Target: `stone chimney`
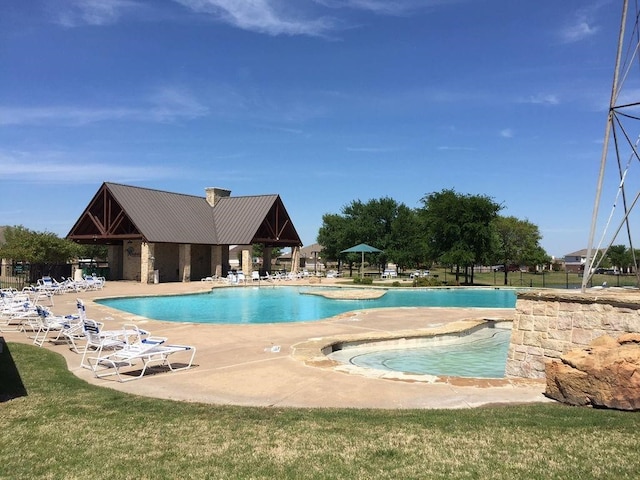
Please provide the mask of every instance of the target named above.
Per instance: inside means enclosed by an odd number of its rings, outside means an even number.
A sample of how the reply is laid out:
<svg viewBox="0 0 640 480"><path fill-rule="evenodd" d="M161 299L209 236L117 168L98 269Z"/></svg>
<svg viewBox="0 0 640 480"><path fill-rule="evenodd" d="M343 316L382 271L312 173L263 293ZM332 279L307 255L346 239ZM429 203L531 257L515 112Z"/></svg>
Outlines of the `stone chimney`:
<svg viewBox="0 0 640 480"><path fill-rule="evenodd" d="M207 187L205 189L206 195L206 199L210 206L215 206L219 199L225 197L229 197L232 191L224 189L215 187Z"/></svg>

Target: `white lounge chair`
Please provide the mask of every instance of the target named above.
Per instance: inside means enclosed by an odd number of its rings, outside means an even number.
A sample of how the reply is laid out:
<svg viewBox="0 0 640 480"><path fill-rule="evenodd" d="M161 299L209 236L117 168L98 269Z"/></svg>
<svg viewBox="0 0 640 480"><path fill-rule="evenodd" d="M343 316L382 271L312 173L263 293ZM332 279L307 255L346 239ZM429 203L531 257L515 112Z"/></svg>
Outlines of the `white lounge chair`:
<svg viewBox="0 0 640 480"><path fill-rule="evenodd" d="M81 366L85 368L92 368L87 361L87 352L92 351L99 357L104 350L115 350L123 348L127 345L139 341L149 333L139 329L134 325L125 325L122 329L110 330L103 330L103 323L90 319L83 319L83 328L86 341L81 362Z"/></svg>
<svg viewBox="0 0 640 480"><path fill-rule="evenodd" d="M177 345L167 345L165 337L148 337L140 341L126 346L107 355L87 358L89 363L96 377L101 378L115 375L120 383L141 378L145 375L148 368L156 366L167 367L173 372L190 368L193 364L196 350L195 346ZM170 356L184 352L186 356L184 363L171 362ZM138 361L142 362L142 368L132 370Z"/></svg>
<svg viewBox="0 0 640 480"><path fill-rule="evenodd" d="M46 276L38 279L34 290L53 293L57 293L58 288L54 285L52 277Z"/></svg>
<svg viewBox="0 0 640 480"><path fill-rule="evenodd" d="M41 348L46 341L47 337L50 332L57 332L57 336L51 341L55 342L59 340L65 330L70 329L75 329L79 328L79 317L74 315L62 316L56 316L49 310L39 305L35 307L38 314L37 321L38 322L33 324L35 333L33 343Z"/></svg>
<svg viewBox="0 0 640 480"><path fill-rule="evenodd" d="M37 323L37 315L36 305L33 303L28 295L20 292L5 290L0 293L0 332L7 331L24 331L29 327L31 322Z"/></svg>
<svg viewBox="0 0 640 480"><path fill-rule="evenodd" d="M100 277L93 275L85 275L83 278L84 283L87 290L100 290L104 287L105 283L104 277Z"/></svg>

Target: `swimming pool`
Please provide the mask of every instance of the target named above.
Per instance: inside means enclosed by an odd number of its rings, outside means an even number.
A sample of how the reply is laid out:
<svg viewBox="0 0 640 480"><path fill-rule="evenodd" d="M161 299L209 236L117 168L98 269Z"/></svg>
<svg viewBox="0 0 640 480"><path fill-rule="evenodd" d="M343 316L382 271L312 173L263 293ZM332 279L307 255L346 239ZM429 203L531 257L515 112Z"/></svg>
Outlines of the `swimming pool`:
<svg viewBox="0 0 640 480"><path fill-rule="evenodd" d="M410 345L402 345L404 339L394 341L374 342L353 346L341 346L340 350L330 353L327 357L341 363L369 369L397 372L408 374L446 376L473 378L504 378L509 343L511 335L510 323L504 325L480 328L473 331L427 337L413 340Z"/></svg>
<svg viewBox="0 0 640 480"><path fill-rule="evenodd" d="M335 300L316 295L301 295L312 288L316 290L323 287L303 287L275 286L271 287L245 287L215 288L206 293L166 296L130 297L95 300L95 302L123 311L158 320L182 322L237 324L277 323L318 320L359 309L392 307L461 307L514 308L516 300L515 291L506 289L390 289L377 300Z"/></svg>

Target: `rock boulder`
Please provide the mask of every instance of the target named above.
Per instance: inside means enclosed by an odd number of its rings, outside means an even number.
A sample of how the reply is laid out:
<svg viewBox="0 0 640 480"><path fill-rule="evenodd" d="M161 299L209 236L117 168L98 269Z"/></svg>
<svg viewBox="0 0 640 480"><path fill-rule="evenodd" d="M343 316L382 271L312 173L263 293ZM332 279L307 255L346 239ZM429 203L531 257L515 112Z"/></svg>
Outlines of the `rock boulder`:
<svg viewBox="0 0 640 480"><path fill-rule="evenodd" d="M554 360L545 364L546 382L546 395L561 402L573 405L586 405L624 410L640 410L640 333L621 335L617 340L607 336L600 337L593 341L588 348L569 351L558 360Z"/></svg>

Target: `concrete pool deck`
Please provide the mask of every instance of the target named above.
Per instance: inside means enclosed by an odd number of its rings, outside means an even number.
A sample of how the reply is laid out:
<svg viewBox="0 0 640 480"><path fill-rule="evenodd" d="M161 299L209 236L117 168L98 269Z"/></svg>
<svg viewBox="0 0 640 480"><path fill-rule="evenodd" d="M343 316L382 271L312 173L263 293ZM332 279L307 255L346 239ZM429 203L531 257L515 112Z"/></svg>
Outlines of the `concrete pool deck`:
<svg viewBox="0 0 640 480"><path fill-rule="evenodd" d="M492 404L551 402L544 394L545 380L503 379L499 380L449 379L434 383L405 379L388 379L345 372L318 354L320 346L341 338L393 336L400 332L428 331L468 320L489 319L510 319L515 311L510 309L436 308L404 308L359 310L320 321L250 325L211 325L157 321L115 310L92 302L97 298L125 296L175 294L208 291L213 285L207 282L175 283L148 285L131 282L111 282L101 291L70 293L55 296L52 311L56 314L76 313L76 297L85 300L88 317L105 323L105 329L114 329L125 323L134 323L156 335L168 337L170 343L194 345L197 349L193 368L173 373L164 371L127 383L116 382L115 377L96 379L92 372L79 366L81 356L71 351L66 344L47 344L43 347L65 356L70 371L89 383L143 396L202 403L273 407L375 408L386 409L411 408L466 408ZM32 343L22 332L2 332L7 342ZM324 278L321 286L331 285Z"/></svg>

